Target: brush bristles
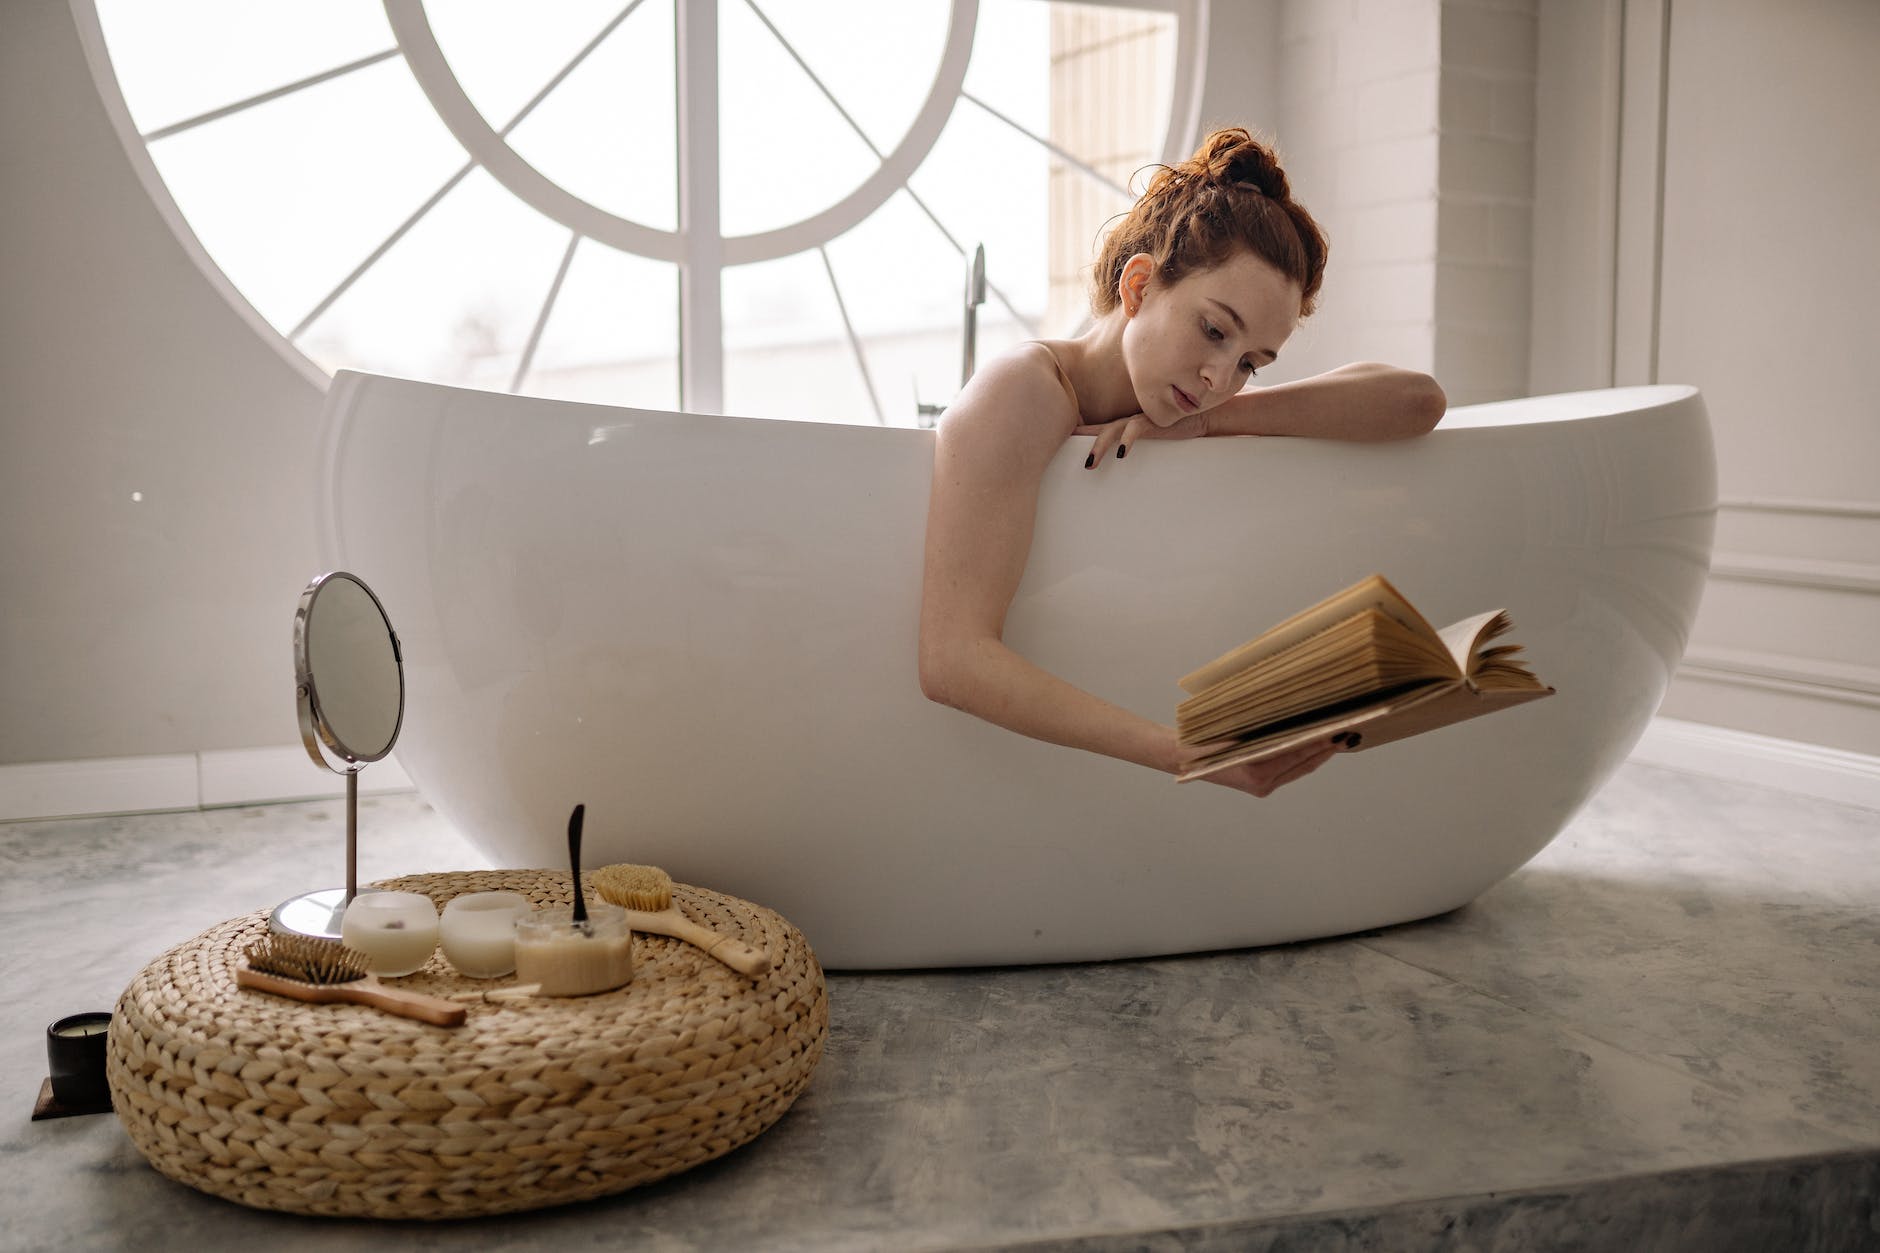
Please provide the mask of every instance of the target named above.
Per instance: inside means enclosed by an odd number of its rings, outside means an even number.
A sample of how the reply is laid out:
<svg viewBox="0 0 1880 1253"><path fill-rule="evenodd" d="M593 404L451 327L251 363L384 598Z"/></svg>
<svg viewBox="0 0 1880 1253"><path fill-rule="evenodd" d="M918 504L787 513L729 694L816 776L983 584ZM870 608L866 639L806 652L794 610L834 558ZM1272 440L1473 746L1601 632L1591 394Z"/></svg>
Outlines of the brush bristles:
<svg viewBox="0 0 1880 1253"><path fill-rule="evenodd" d="M351 982L364 977L369 972L369 959L365 953L335 940L288 934L272 933L246 946L242 952L252 969L315 985L329 985Z"/></svg>
<svg viewBox="0 0 1880 1253"><path fill-rule="evenodd" d="M590 874L589 880L593 887L606 901L633 910L658 913L672 904L672 880L668 873L656 867L628 864L616 864L599 868Z"/></svg>

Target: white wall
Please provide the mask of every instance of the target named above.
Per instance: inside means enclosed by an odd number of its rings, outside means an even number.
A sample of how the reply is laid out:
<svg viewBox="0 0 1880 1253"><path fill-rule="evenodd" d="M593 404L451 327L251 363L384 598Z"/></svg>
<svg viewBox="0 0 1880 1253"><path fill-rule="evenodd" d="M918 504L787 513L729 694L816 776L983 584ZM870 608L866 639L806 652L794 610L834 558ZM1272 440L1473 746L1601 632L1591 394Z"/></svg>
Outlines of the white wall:
<svg viewBox="0 0 1880 1253"><path fill-rule="evenodd" d="M1880 407L1865 364L1880 317L1880 235L1873 223L1880 192L1880 84L1880 7L1867 0L1817 0L1776 7L1750 0L1543 0L1533 381L1542 390L1648 381L1691 382L1703 388L1716 435L1721 505L1712 577L1686 658L1663 709L1678 718L1880 755L1880 664Z"/></svg>
<svg viewBox="0 0 1880 1253"><path fill-rule="evenodd" d="M1667 76L1663 243L1656 371L1703 384L1718 437L1721 511L1712 580L1682 677L1666 708L1682 717L1880 754L1880 408L1870 366L1880 319L1880 75L1880 6L1869 0L1811 0L1777 7L1745 0L1673 5Z"/></svg>
<svg viewBox="0 0 1880 1253"><path fill-rule="evenodd" d="M1366 356L1437 370L1455 401L1605 383L1647 364L1705 385L1717 420L1726 497L1778 499L1779 509L1726 509L1719 543L1728 555L1671 710L1687 717L1880 752L1872 658L1877 509L1874 406L1853 372L1879 309L1855 277L1877 272L1869 210L1880 199L1873 129L1849 121L1879 115L1873 4L1819 0L1774 11L1749 0L1678 4L1667 56L1653 52L1663 0L1219 0L1212 5L1203 123L1245 122L1276 133L1300 195L1329 226L1334 252L1322 310L1288 347L1286 378ZM316 569L311 468L321 391L248 327L196 268L139 184L99 101L65 0L14 0L0 8L0 172L7 190L0 303L0 673L0 764L294 744L288 623L299 588ZM1656 260L1657 101L1666 101L1663 269Z"/></svg>
<svg viewBox="0 0 1880 1253"><path fill-rule="evenodd" d="M1441 15L1440 0L1288 0L1280 23L1278 135L1295 193L1324 227L1331 247L1319 311L1295 333L1272 377L1275 381L1303 377L1356 359L1378 359L1425 371L1434 370Z"/></svg>
<svg viewBox="0 0 1880 1253"><path fill-rule="evenodd" d="M1622 0L1541 0L1538 9L1534 204L1529 384L1536 395L1611 385L1614 375L1615 266L1621 77Z"/></svg>
<svg viewBox="0 0 1880 1253"><path fill-rule="evenodd" d="M1537 24L1534 0L1295 0L1284 7L1280 29L1278 130L1297 192L1326 229L1332 248L1320 311L1298 331L1274 380L1299 377L1357 359L1378 359L1435 373L1455 406L1527 394L1530 245Z"/></svg>
<svg viewBox="0 0 1880 1253"><path fill-rule="evenodd" d="M1530 395L1528 384L1538 29L1534 0L1446 0L1442 7L1438 226L1436 244L1435 371L1453 406Z"/></svg>
<svg viewBox="0 0 1880 1253"><path fill-rule="evenodd" d="M310 466L322 393L255 335L199 273L135 177L99 100L65 0L11 0L0 8L0 160L6 203L0 238L0 390L0 730L0 763L109 757L298 743L292 687L291 618L300 589L316 569Z"/></svg>

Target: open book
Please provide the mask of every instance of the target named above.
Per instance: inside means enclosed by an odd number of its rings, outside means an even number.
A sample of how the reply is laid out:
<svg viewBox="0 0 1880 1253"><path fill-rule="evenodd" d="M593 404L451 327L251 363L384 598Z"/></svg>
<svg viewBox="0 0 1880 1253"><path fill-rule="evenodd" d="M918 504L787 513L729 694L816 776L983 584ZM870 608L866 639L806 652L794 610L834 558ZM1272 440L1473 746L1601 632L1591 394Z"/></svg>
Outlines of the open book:
<svg viewBox="0 0 1880 1253"><path fill-rule="evenodd" d="M1234 741L1191 765L1177 780L1186 782L1237 764L1261 760L1334 735L1352 736L1348 748L1365 749L1546 696L1554 692L1515 658L1519 644L1491 644L1513 625L1505 610L1490 610L1437 631L1383 576L1374 574L1278 625L1179 680L1189 696L1177 706L1177 738L1186 745Z"/></svg>

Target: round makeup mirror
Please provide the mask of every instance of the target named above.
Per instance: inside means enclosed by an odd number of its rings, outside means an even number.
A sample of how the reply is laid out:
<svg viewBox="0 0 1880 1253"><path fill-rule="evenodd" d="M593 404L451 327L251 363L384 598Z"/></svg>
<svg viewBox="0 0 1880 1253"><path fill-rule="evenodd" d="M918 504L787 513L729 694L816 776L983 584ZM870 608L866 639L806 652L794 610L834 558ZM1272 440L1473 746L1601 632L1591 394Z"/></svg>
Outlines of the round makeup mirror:
<svg viewBox="0 0 1880 1253"><path fill-rule="evenodd" d="M303 743L317 765L347 776L347 880L345 889L325 889L290 899L276 908L270 922L277 931L339 939L343 910L357 893L357 798L359 770L391 753L402 725L404 694L401 645L381 602L359 577L337 570L315 578L301 595L293 627L297 707Z"/></svg>
<svg viewBox="0 0 1880 1253"><path fill-rule="evenodd" d="M403 721L404 691L400 643L379 600L358 577L342 571L316 577L303 594L295 619L295 655L298 710L303 741L316 763L341 773L356 773L364 764L382 759L391 751Z"/></svg>

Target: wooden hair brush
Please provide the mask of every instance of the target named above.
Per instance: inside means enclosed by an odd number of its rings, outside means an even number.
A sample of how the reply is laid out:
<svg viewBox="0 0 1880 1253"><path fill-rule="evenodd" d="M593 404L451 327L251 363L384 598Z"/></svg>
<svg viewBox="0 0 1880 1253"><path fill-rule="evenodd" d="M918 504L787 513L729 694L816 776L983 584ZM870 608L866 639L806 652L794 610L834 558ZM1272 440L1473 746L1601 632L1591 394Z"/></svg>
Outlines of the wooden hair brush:
<svg viewBox="0 0 1880 1253"><path fill-rule="evenodd" d="M737 939L718 933L688 918L680 912L672 898L672 880L666 871L655 867L629 864L616 864L597 869L589 874L589 881L603 898L626 909L628 925L633 931L661 935L693 944L734 971L754 978L771 969L770 955Z"/></svg>
<svg viewBox="0 0 1880 1253"><path fill-rule="evenodd" d="M337 941L298 935L272 933L244 948L245 965L236 966L236 983L241 986L311 1003L345 1002L373 1006L392 1014L440 1026L459 1026L467 1019L464 1005L403 989L385 987L368 969L368 955Z"/></svg>

